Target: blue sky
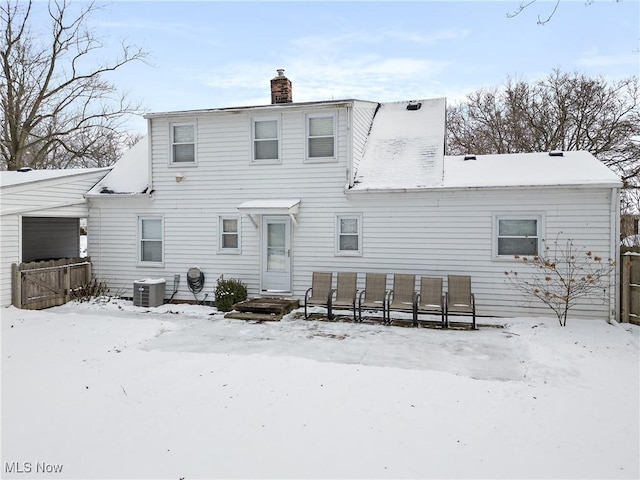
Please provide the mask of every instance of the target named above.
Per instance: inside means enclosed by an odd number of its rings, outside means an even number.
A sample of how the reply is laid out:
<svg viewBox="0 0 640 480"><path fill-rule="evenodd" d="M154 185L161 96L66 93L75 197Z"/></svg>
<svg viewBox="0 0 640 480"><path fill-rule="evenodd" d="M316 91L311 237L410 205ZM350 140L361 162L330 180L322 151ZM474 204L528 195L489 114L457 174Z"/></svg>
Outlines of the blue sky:
<svg viewBox="0 0 640 480"><path fill-rule="evenodd" d="M615 79L639 74L640 22L640 2L633 0L593 2L562 0L553 18L545 25L537 25L538 15L545 17L552 11L556 1L538 1L513 19L506 16L517 9L519 1L413 1L409 2L355 1L319 2L297 1L274 2L222 1L173 2L165 1L117 1L108 3L90 22L96 35L104 38L105 46L100 55L115 56L120 39L140 46L149 52L148 64L127 65L109 78L152 112L266 104L270 102L269 81L280 67L293 83L294 102L352 98L376 101L392 101L446 96L452 104L471 90L500 85L509 77L530 81L547 75L555 68Z"/></svg>

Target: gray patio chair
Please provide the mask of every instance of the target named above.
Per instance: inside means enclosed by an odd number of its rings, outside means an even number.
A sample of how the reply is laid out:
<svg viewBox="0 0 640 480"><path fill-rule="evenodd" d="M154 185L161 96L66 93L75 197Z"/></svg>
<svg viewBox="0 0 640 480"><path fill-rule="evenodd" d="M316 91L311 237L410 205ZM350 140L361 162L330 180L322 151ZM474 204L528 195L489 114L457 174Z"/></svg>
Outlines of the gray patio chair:
<svg viewBox="0 0 640 480"><path fill-rule="evenodd" d="M398 311L404 311L413 313L416 294L415 289L415 275L411 274L394 274L393 283L393 288L388 292L387 301L387 316L386 323L391 325L391 310Z"/></svg>
<svg viewBox="0 0 640 480"><path fill-rule="evenodd" d="M443 293L443 279L439 277L423 277L420 277L420 289L416 297L416 302L414 303L413 322L416 327L419 325L419 314L440 314L442 327L446 328L445 315L446 311L445 304L445 297Z"/></svg>
<svg viewBox="0 0 640 480"><path fill-rule="evenodd" d="M312 286L305 292L305 319L308 318L308 307L313 305L326 307L328 310L331 301L333 272L312 272ZM327 315L331 315L329 311Z"/></svg>
<svg viewBox="0 0 640 480"><path fill-rule="evenodd" d="M331 320L333 317L333 308L350 308L353 312L353 318L354 322L357 321L356 314L357 282L357 273L349 272L338 272L337 277L337 288L333 290L331 295L329 297L328 316ZM335 293L335 300L333 297Z"/></svg>
<svg viewBox="0 0 640 480"><path fill-rule="evenodd" d="M446 326L449 326L449 314L462 315L468 315L472 316L472 329L476 329L475 297L471 288L471 277L460 275L448 275L448 284L446 296Z"/></svg>
<svg viewBox="0 0 640 480"><path fill-rule="evenodd" d="M358 304L358 318L361 323L362 321L362 309L371 310L382 310L383 314L383 321L386 321L386 298L387 294L386 285L386 281L387 275L380 273L367 273L365 279L365 289L360 292Z"/></svg>

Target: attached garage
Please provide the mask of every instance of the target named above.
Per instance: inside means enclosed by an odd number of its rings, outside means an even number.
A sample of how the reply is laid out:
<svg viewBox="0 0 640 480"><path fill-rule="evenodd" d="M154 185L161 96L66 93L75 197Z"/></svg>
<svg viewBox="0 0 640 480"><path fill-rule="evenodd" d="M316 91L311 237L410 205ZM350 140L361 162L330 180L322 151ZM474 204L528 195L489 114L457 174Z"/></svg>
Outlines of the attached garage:
<svg viewBox="0 0 640 480"><path fill-rule="evenodd" d="M80 256L80 220L89 216L84 194L105 176L111 168L94 169L4 171L0 172L0 291L1 307L11 305L11 280L12 264L42 260L48 260Z"/></svg>

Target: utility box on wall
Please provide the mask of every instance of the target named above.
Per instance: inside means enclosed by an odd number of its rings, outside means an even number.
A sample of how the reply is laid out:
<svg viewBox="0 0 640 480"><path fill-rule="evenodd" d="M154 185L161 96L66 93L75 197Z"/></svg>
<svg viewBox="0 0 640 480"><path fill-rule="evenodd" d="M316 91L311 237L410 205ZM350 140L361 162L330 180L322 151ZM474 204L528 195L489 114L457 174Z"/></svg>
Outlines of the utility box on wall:
<svg viewBox="0 0 640 480"><path fill-rule="evenodd" d="M166 281L162 278L157 279L143 279L134 281L133 288L133 306L152 307L156 307L161 305L164 303L164 299L166 287Z"/></svg>

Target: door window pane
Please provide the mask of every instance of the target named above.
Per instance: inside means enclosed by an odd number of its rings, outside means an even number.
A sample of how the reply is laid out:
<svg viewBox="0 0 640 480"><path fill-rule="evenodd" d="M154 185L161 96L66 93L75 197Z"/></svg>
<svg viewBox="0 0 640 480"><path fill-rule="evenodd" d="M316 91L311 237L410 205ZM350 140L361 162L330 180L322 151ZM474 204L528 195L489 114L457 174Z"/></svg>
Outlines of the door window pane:
<svg viewBox="0 0 640 480"><path fill-rule="evenodd" d="M270 271L284 271L286 267L286 225L279 223L269 223L267 226L267 269Z"/></svg>

